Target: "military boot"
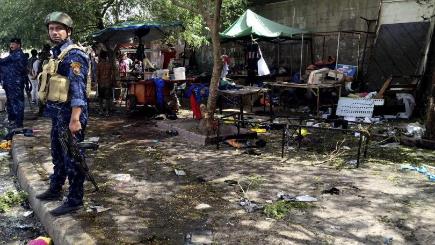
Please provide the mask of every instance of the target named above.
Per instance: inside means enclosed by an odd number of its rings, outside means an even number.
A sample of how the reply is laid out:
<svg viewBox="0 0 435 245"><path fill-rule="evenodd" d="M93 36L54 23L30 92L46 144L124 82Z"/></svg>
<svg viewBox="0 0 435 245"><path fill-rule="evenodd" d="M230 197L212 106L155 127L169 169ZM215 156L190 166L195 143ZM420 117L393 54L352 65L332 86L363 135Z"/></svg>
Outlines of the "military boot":
<svg viewBox="0 0 435 245"><path fill-rule="evenodd" d="M58 191L54 191L50 189L49 189L44 192L36 196L36 198L42 200L46 201L61 200L63 195L62 196L62 192Z"/></svg>
<svg viewBox="0 0 435 245"><path fill-rule="evenodd" d="M82 208L83 206L83 204L81 203L76 205L72 204L67 201L65 201L58 207L51 211L49 212L54 216L59 216L73 212Z"/></svg>

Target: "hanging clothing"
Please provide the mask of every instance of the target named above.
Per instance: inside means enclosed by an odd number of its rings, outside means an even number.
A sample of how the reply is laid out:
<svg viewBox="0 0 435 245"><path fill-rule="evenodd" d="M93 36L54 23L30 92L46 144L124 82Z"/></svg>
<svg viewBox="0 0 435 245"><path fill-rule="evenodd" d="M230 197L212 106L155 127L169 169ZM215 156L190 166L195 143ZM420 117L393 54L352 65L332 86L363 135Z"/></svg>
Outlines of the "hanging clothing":
<svg viewBox="0 0 435 245"><path fill-rule="evenodd" d="M170 51L162 51L162 55L164 56L163 63L162 69L163 67L163 69L167 69L169 65L171 59L174 59L176 56L176 51L172 49L168 50Z"/></svg>
<svg viewBox="0 0 435 245"><path fill-rule="evenodd" d="M265 61L261 51L260 47L258 47L259 54L261 58L259 59L257 63L258 69L258 75L261 76L269 75L270 73L270 71L268 67L266 62Z"/></svg>

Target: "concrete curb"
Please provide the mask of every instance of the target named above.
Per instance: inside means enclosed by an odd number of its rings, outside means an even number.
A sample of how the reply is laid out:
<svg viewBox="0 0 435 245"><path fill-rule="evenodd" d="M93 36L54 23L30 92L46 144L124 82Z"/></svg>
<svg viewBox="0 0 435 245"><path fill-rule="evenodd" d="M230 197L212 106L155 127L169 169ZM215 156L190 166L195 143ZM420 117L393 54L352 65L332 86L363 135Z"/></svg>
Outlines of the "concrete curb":
<svg viewBox="0 0 435 245"><path fill-rule="evenodd" d="M14 172L16 175L21 188L29 194L28 199L35 213L39 218L45 229L56 245L92 245L97 243L89 234L85 233L80 225L80 222L76 220L70 215L61 216L56 218L49 213L49 211L58 206L61 202L43 202L36 198L36 195L44 191L48 186L48 182L43 180L43 177L37 172L37 165L32 162L32 151L34 146L41 146L38 137L25 137L21 135L14 135L12 146L13 168ZM46 159L50 158L50 151L41 154L47 155Z"/></svg>

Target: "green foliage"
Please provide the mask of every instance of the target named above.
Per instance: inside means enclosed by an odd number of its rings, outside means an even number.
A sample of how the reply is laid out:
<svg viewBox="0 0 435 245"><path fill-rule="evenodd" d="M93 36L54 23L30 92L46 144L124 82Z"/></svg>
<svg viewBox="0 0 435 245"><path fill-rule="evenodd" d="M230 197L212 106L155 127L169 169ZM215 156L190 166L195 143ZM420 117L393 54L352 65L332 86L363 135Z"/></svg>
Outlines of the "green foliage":
<svg viewBox="0 0 435 245"><path fill-rule="evenodd" d="M315 207L313 206L315 205L305 202L301 202L289 201L281 200L274 203L265 205L264 209L264 213L265 213L267 217L277 219L282 219L287 216L287 215L291 210L296 209L307 209Z"/></svg>
<svg viewBox="0 0 435 245"><path fill-rule="evenodd" d="M16 36L21 37L23 41L24 48L40 48L43 44L48 42L47 30L43 22L46 15L53 11L63 11L69 14L73 18L75 27L73 33L73 39L83 42L91 40L91 34L97 30L103 25L103 27L127 20L146 20L169 21L181 20L184 24L184 31L174 34L168 38L167 42L172 42L181 36L190 46L198 47L208 43L208 33L203 20L198 14L185 9L180 8L172 4L171 0L151 0L147 1L135 0L83 0L79 1L67 0L5 0L0 6L0 42L3 46L0 49L8 50L9 38ZM223 0L221 25L223 29L227 28L246 8L247 4L247 0ZM196 1L197 0L183 0L195 7Z"/></svg>
<svg viewBox="0 0 435 245"><path fill-rule="evenodd" d="M209 44L209 31L203 19L198 13L190 11L186 9L175 6L171 0L154 0L149 2L149 6L151 15L154 20L163 21L175 21L177 20L182 21L184 29L181 33L176 33L168 38L167 42L171 42L180 37L189 45L193 47L199 47L203 45ZM223 0L221 13L221 30L225 29L241 15L245 10L247 6L247 0ZM197 7L198 5L197 0L184 0L180 2L186 3L189 6Z"/></svg>
<svg viewBox="0 0 435 245"><path fill-rule="evenodd" d="M3 213L10 209L12 207L16 205L18 205L22 203L26 200L28 195L26 192L20 191L19 192L13 191L7 191L6 193L1 196L0 197L0 213Z"/></svg>
<svg viewBox="0 0 435 245"><path fill-rule="evenodd" d="M93 32L98 30L99 24L108 25L121 21L129 19L143 19L149 16L148 7L148 2L139 0L83 0L79 1L67 0L8 0L1 3L0 8L0 41L3 45L8 45L11 37L17 36L22 38L24 48L40 48L43 44L48 42L47 30L44 24L44 20L47 14L54 11L63 11L67 13L72 17L74 24L73 39L80 41L89 41ZM1 47L7 50L7 46Z"/></svg>

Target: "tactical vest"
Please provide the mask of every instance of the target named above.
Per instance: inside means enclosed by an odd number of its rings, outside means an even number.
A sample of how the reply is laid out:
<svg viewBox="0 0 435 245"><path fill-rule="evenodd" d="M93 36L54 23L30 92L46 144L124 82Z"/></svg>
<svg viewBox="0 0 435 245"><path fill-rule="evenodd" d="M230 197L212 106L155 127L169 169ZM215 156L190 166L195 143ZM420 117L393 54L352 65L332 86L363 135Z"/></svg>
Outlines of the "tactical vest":
<svg viewBox="0 0 435 245"><path fill-rule="evenodd" d="M38 93L40 102L44 104L48 101L53 102L60 102L60 103L69 101L69 90L70 82L68 78L57 73L58 71L59 65L64 59L68 52L73 49L77 49L82 51L86 54L86 50L82 47L75 44L70 45L61 52L57 59L51 58L49 60L46 64L43 65L42 71L37 78L39 82L39 88ZM92 69L91 65L91 61L89 58L89 65L87 77L86 92L89 97L91 91Z"/></svg>

